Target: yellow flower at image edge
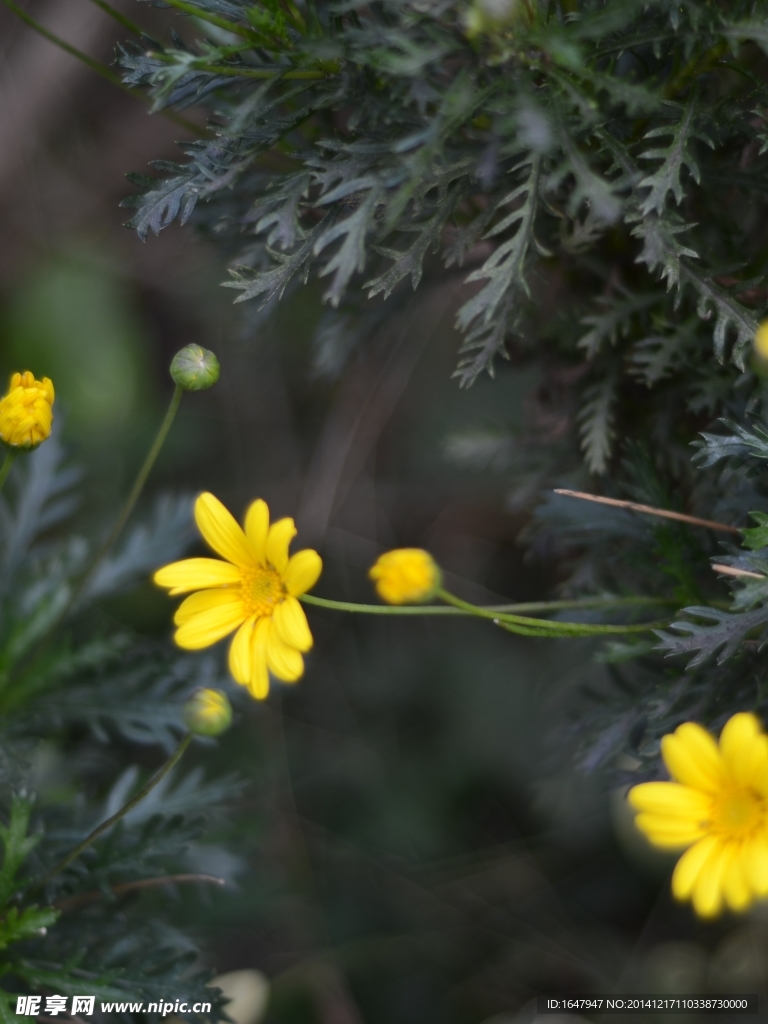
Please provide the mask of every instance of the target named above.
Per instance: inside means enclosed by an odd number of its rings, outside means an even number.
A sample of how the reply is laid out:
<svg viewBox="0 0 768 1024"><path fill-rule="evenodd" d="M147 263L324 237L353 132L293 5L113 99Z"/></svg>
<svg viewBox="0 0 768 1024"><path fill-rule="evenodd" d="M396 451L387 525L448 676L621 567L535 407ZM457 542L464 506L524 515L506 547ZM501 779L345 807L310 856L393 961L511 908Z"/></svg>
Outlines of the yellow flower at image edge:
<svg viewBox="0 0 768 1024"><path fill-rule="evenodd" d="M691 899L696 912L703 917L714 917L726 907L738 912L747 909L756 899L768 895L768 740L754 714L738 713L725 724L718 742L696 723L686 723L662 739L662 757L674 781L644 783L631 788L627 799L639 813L635 822L653 845L666 849L686 849L674 869L671 891L678 900Z"/></svg>
<svg viewBox="0 0 768 1024"><path fill-rule="evenodd" d="M243 530L222 503L210 493L202 493L195 502L195 518L200 532L211 548L225 559L191 558L158 569L154 577L156 584L169 589L172 596L195 591L177 609L174 620L178 627L174 639L180 647L191 650L206 648L236 630L229 652L229 668L236 682L247 686L254 698L265 699L269 690L269 672L284 682L295 682L304 672L303 654L311 649L313 641L303 608L296 598L312 588L323 570L320 557L314 550L303 550L289 557L289 546L297 531L293 520L287 517L270 525L268 505L259 498L248 507Z"/></svg>
<svg viewBox="0 0 768 1024"><path fill-rule="evenodd" d="M762 321L757 330L753 342L753 346L756 354L763 360L768 361L768 320Z"/></svg>
<svg viewBox="0 0 768 1024"><path fill-rule="evenodd" d="M50 436L53 418L52 409L55 395L52 381L46 377L39 382L29 370L22 373L14 373L11 378L8 392L0 401L0 440L10 447L28 449L36 447Z"/></svg>
<svg viewBox="0 0 768 1024"><path fill-rule="evenodd" d="M374 582L379 596L387 603L395 605L413 603L422 603L432 599L442 582L440 569L430 554L423 549L396 549L381 555L369 571L369 576Z"/></svg>

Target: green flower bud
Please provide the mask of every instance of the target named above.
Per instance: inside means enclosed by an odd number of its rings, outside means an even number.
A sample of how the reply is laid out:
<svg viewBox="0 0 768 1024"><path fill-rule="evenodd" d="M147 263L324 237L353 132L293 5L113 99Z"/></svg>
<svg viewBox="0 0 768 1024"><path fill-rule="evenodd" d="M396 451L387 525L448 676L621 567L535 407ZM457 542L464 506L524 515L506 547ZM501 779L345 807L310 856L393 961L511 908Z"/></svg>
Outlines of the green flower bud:
<svg viewBox="0 0 768 1024"><path fill-rule="evenodd" d="M178 351L171 362L170 371L172 378L176 384L186 390L193 391L204 390L215 384L219 380L220 368L218 360L214 353L198 345L191 344Z"/></svg>
<svg viewBox="0 0 768 1024"><path fill-rule="evenodd" d="M187 728L195 735L216 736L227 730L231 724L232 718L232 709L229 701L224 691L205 688L199 688L184 705L183 716Z"/></svg>

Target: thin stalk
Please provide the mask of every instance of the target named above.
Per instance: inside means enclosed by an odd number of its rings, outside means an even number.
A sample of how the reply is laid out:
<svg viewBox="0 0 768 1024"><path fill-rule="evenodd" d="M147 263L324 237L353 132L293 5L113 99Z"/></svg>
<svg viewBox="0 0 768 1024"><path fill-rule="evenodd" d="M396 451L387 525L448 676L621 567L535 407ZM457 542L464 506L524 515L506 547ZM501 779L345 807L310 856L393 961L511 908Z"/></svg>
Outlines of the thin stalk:
<svg viewBox="0 0 768 1024"><path fill-rule="evenodd" d="M123 83L119 76L114 73L105 65L94 59L51 32L33 18L17 4L12 0L1 0L5 5L33 30L53 44L83 63L92 70L123 91L146 102L146 97L139 92ZM211 133L207 129L201 128L185 118L166 109L159 112L169 120L202 137L210 137Z"/></svg>
<svg viewBox="0 0 768 1024"><path fill-rule="evenodd" d="M256 33L244 26L239 25L226 19L210 13L194 5L183 0L164 0L168 5L202 20L248 39L257 44Z"/></svg>
<svg viewBox="0 0 768 1024"><path fill-rule="evenodd" d="M204 883L225 886L227 881L220 877L204 874L178 874L138 880L109 887L108 892L114 896L120 896L132 891L143 890L173 884ZM54 902L51 906L63 912L67 912L84 905L92 903L104 898L106 894L104 890L98 889L74 895Z"/></svg>
<svg viewBox="0 0 768 1024"><path fill-rule="evenodd" d="M713 69L721 58L728 52L729 44L726 40L721 40L703 54L693 56L681 71L674 76L667 84L664 91L666 97L671 99L684 89L699 76Z"/></svg>
<svg viewBox="0 0 768 1024"><path fill-rule="evenodd" d="M164 419L134 483L123 508L99 556L98 560L104 556L120 534L133 510L169 432L178 410L184 391L182 387L177 384Z"/></svg>
<svg viewBox="0 0 768 1024"><path fill-rule="evenodd" d="M184 390L180 385L176 385L172 398L164 419L121 511L106 540L87 570L75 586L69 601L61 617L63 618L75 604L101 562L118 538L130 516L141 494L147 479L164 443L178 410Z"/></svg>
<svg viewBox="0 0 768 1024"><path fill-rule="evenodd" d="M129 31L139 36L143 35L143 29L130 19L104 0L90 0L92 2Z"/></svg>
<svg viewBox="0 0 768 1024"><path fill-rule="evenodd" d="M6 454L1 467L0 468L0 490L1 492L16 457L16 452L8 451Z"/></svg>
<svg viewBox="0 0 768 1024"><path fill-rule="evenodd" d="M723 564L713 563L711 565L712 570L725 575L729 575L735 577L741 577L754 578L763 580L767 578L765 575Z"/></svg>
<svg viewBox="0 0 768 1024"><path fill-rule="evenodd" d="M555 622L494 611L471 604L440 588L437 592L438 596L447 603L479 617L488 619L508 630L525 635L555 637L573 637L597 635L620 634L635 632L646 632L667 624L663 622L646 623L637 625L602 625L561 622Z"/></svg>
<svg viewBox="0 0 768 1024"><path fill-rule="evenodd" d="M625 500L615 499L567 489L555 489L554 493L583 500L652 515L718 531L741 535L742 531L738 528L725 524L696 517L689 515Z"/></svg>
<svg viewBox="0 0 768 1024"><path fill-rule="evenodd" d="M316 70L294 70L285 72L265 69L237 68L226 65L206 65L194 68L208 73L228 76L264 80L273 79L282 81L289 80L316 80L328 78L333 73Z"/></svg>
<svg viewBox="0 0 768 1024"><path fill-rule="evenodd" d="M182 739L176 749L165 763L153 777L146 783L138 793L113 815L97 827L38 882L34 885L30 893L40 890L54 877L63 870L94 842L135 807L161 782L180 760L192 740L192 733L187 733Z"/></svg>
<svg viewBox="0 0 768 1024"><path fill-rule="evenodd" d="M630 607L663 606L678 607L679 602L672 598L639 597L595 598L484 606L484 610L492 613L543 612L566 610L594 610ZM460 607L441 605L405 605L397 606L373 604L362 604L328 599L306 594L299 597L302 602L334 610L364 614L417 616L421 615L454 616L473 615L477 613Z"/></svg>
<svg viewBox="0 0 768 1024"><path fill-rule="evenodd" d="M218 75L263 80L273 79L278 80L314 80L328 78L334 72L308 69L300 69L288 70L279 66L268 68L255 68L244 65L210 64L201 59L189 65L191 70ZM173 55L152 51L148 55L164 63L172 64L174 60Z"/></svg>

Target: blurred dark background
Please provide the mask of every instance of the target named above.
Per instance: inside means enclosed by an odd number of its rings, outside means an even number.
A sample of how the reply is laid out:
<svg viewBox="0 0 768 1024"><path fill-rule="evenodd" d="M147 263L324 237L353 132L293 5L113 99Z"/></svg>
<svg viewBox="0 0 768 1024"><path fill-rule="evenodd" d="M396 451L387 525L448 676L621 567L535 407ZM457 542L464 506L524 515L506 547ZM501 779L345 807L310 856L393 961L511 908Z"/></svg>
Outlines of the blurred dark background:
<svg viewBox="0 0 768 1024"><path fill-rule="evenodd" d="M209 965L222 972L251 967L271 979L267 1019L280 1024L436 1024L533 1019L537 992L578 990L673 991L765 989L768 972L768 915L760 908L749 917L702 926L667 896L669 861L644 847L609 779L574 771L572 735L588 699L583 692L606 681L589 645L520 639L468 621L373 620L310 610L316 645L299 686L277 688L263 706L240 694L237 725L223 743L199 756L206 772L237 770L247 784L233 795L232 812L194 855L199 867L228 878L224 891L156 895L169 919L193 927ZM219 249L177 225L144 244L125 228L119 201L132 191L124 176L156 158L174 159L191 132L147 107L38 35L0 4L0 373L26 368L53 377L68 449L87 472L77 526L90 531L114 513L171 396L167 367L175 350L192 341L216 350L222 365L221 383L205 394L188 396L147 491L145 506L162 490L215 492L238 516L256 495L266 498L275 516L295 515L300 532L295 546L317 546L326 562L318 593L344 599L371 600L366 570L380 551L399 544L429 547L444 568L449 586L473 601L534 600L554 595L558 565L527 555L518 538L526 515L505 505L508 478L463 472L447 458L448 439L474 428L512 427L531 414L524 396L537 386L528 373L504 363L497 377L461 392L451 377L458 340L451 327L461 279L444 274L383 316L355 357L345 361L311 343L323 310L313 285L267 315L247 318L220 284L227 272ZM90 0L27 0L23 8L67 42L108 65L126 31ZM170 636L171 604L149 584L109 607L108 614L153 637ZM160 36L179 21L171 12L124 0L116 6Z"/></svg>

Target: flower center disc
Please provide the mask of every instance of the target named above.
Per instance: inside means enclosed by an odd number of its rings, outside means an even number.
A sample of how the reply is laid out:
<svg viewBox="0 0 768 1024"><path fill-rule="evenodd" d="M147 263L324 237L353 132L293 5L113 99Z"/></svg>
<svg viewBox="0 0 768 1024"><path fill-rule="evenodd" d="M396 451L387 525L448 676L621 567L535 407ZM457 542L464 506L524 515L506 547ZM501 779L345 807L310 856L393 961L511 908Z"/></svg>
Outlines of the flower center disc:
<svg viewBox="0 0 768 1024"><path fill-rule="evenodd" d="M275 570L268 568L259 568L251 570L243 570L242 577L243 602L248 615L268 616L272 614L275 605L281 601L285 595L281 577Z"/></svg>
<svg viewBox="0 0 768 1024"><path fill-rule="evenodd" d="M728 791L714 804L712 817L714 829L735 838L747 836L764 823L766 814L766 806L763 797L757 792L747 788Z"/></svg>

